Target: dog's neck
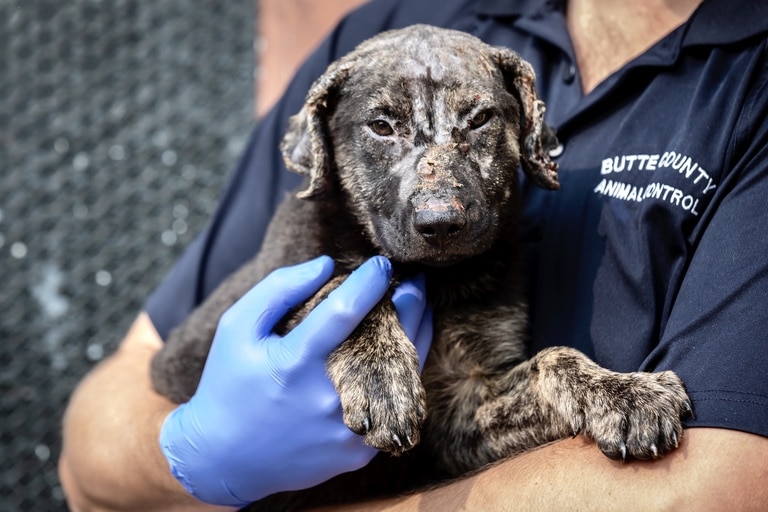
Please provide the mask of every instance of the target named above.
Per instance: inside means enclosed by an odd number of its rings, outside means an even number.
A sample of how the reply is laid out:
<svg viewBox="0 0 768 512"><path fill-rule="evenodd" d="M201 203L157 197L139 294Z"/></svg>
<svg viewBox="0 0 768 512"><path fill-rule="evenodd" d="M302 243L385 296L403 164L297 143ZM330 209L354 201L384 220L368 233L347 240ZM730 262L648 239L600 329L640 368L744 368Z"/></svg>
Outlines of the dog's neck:
<svg viewBox="0 0 768 512"><path fill-rule="evenodd" d="M521 282L521 264L519 248L515 237L507 240L500 240L492 247L483 253L446 267L435 267L415 264L405 265L401 269L406 276L421 271L426 277L430 303L436 306L449 307L456 304L463 306L480 303L494 303L501 299L507 303L510 296L516 296L522 293Z"/></svg>

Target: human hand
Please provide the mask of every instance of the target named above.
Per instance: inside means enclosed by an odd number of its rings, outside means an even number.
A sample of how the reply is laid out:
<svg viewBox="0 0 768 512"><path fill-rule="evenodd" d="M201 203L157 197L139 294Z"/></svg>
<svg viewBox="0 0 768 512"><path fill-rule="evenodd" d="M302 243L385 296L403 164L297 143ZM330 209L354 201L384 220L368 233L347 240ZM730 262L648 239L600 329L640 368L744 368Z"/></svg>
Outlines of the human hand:
<svg viewBox="0 0 768 512"><path fill-rule="evenodd" d="M276 492L310 487L341 473L358 469L368 463L377 451L362 443L362 438L349 430L343 423L339 397L326 374L325 363L330 353L349 336L356 326L384 295L390 283L391 269L389 261L381 257L373 257L354 272L289 333L282 337L274 334L273 328L288 311L311 296L332 276L333 264L331 258L322 257L300 265L278 269L249 291L222 316L196 393L190 400L173 411L164 422L160 436L161 447L174 475L190 493L202 501L219 505L242 506ZM392 296L407 335L415 341L422 365L428 350L432 332L431 311L425 306L423 277L402 284Z"/></svg>

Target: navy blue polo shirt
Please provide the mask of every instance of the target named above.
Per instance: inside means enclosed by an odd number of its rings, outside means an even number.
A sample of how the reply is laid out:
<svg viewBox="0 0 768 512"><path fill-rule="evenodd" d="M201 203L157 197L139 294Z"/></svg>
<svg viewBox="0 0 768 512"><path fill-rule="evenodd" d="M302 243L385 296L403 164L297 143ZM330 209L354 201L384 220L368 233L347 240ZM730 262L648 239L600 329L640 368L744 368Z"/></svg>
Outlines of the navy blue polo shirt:
<svg viewBox="0 0 768 512"><path fill-rule="evenodd" d="M620 371L675 371L682 378L692 398L696 415L687 425L731 428L768 436L768 58L768 6L748 0L708 0L682 25L607 79L586 96L581 93L579 74L560 5L555 1L443 0L438 10L431 0L374 0L349 15L301 68L282 100L257 127L212 220L145 304L147 312L163 338L227 276L257 252L276 203L300 180L284 168L277 148L289 116L299 111L308 88L329 63L379 31L422 22L467 31L490 43L514 49L535 66L540 94L547 103L547 121L556 128L563 147L559 157L561 190L547 193L522 179L524 206L522 233L531 308L531 337L535 349L568 344L584 351L603 366Z"/></svg>

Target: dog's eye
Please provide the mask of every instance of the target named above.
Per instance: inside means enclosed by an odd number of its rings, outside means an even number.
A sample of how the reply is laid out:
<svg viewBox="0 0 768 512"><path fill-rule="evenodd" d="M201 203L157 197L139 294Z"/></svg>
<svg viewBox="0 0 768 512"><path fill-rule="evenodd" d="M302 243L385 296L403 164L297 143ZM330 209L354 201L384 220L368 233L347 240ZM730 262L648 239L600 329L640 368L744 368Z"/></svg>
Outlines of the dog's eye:
<svg viewBox="0 0 768 512"><path fill-rule="evenodd" d="M391 125L387 122L382 120L374 120L369 123L369 126L374 133L380 136L389 136L393 134L394 130Z"/></svg>
<svg viewBox="0 0 768 512"><path fill-rule="evenodd" d="M470 119L469 123L469 127L474 130L479 128L486 124L490 120L492 116L491 112L487 110L478 113L472 118Z"/></svg>

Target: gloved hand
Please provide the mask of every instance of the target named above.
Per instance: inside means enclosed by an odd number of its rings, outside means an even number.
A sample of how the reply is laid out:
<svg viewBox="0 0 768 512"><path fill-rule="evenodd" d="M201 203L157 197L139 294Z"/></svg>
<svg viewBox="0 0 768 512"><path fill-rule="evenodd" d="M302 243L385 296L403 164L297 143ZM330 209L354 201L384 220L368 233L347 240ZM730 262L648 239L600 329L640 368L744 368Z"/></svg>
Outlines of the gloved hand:
<svg viewBox="0 0 768 512"><path fill-rule="evenodd" d="M331 276L334 262L326 256L300 265L278 269L249 291L222 316L197 391L190 401L177 407L166 419L161 429L160 444L173 474L191 494L202 501L219 505L242 506L276 492L310 487L341 473L357 469L367 464L377 452L344 425L339 398L325 371L325 363L331 351L343 342L388 289L392 266L384 257L374 257L355 271L288 334L282 337L273 333L273 327L293 307L301 303L321 287ZM431 311L425 304L422 278L407 282L398 288L393 298L407 335L416 342L422 365L432 336Z"/></svg>
<svg viewBox="0 0 768 512"><path fill-rule="evenodd" d="M426 301L426 282L423 274L419 274L414 278L403 282L393 291L392 299L402 326L406 335L415 345L419 359L419 369L422 370L431 344L433 332L432 311Z"/></svg>

